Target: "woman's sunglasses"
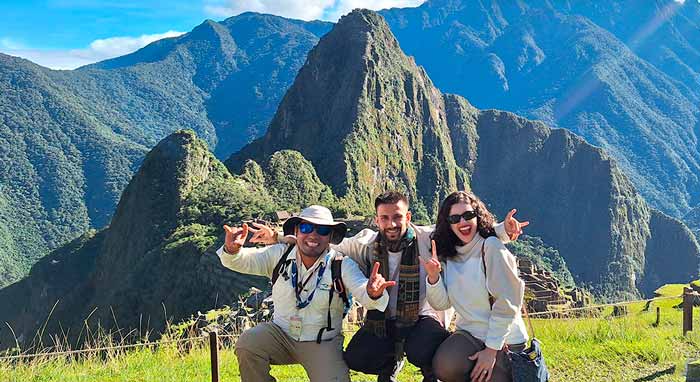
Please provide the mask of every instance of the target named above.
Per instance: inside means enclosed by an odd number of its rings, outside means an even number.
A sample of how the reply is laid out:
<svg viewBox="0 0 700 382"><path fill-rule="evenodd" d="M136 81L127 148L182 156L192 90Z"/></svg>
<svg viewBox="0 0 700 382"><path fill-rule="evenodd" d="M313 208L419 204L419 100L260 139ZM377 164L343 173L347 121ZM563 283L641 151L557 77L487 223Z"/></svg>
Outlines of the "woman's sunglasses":
<svg viewBox="0 0 700 382"><path fill-rule="evenodd" d="M298 225L300 232L304 234L308 234L312 233L315 229L318 234L322 236L328 236L332 231L332 227L324 225L318 225L306 222L303 222Z"/></svg>
<svg viewBox="0 0 700 382"><path fill-rule="evenodd" d="M459 223L462 218L466 221L470 220L476 217L477 217L477 212L473 210L469 211L467 211L462 214L449 215L446 220L451 224L455 224Z"/></svg>

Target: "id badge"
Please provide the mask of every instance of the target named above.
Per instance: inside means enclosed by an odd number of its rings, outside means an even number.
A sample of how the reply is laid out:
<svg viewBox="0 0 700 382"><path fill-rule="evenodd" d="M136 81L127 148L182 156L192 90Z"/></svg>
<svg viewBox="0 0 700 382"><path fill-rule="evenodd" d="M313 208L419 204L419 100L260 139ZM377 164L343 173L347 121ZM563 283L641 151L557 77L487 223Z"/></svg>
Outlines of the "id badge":
<svg viewBox="0 0 700 382"><path fill-rule="evenodd" d="M295 315L290 318L289 322L290 322L289 328L290 332L290 338L291 336L294 340L299 341L301 336L302 328L302 320L300 316L299 315Z"/></svg>

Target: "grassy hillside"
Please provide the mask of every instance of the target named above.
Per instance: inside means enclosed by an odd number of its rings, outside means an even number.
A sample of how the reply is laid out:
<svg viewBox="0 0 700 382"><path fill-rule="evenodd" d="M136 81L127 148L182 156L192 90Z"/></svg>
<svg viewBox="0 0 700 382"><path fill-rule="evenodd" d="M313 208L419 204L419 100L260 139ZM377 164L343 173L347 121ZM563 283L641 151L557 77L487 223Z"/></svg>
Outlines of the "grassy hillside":
<svg viewBox="0 0 700 382"><path fill-rule="evenodd" d="M681 333L682 311L673 307L680 302L679 298L654 302L647 311L643 303L630 305L627 316L612 318L612 308L602 312L596 317L573 319L540 319L533 321L537 336L544 345L544 352L554 381L580 382L599 381L682 381L686 360L700 355L700 330L683 337ZM0 359L0 374L9 382L48 381L175 381L208 380L210 367L208 350L203 339L189 351L179 350L176 345L165 345L154 351L144 349L118 354L109 354L103 359L94 356L75 361L42 359L13 365ZM222 382L240 380L237 363L232 349L229 345L220 354L220 374ZM307 379L301 366L273 366L273 375L280 381L303 381ZM401 372L400 381L421 381L420 374L416 368L409 366ZM672 285L657 291L661 294L676 295L683 286ZM660 326L654 326L656 305L662 308ZM374 380L369 376L352 373L352 381Z"/></svg>

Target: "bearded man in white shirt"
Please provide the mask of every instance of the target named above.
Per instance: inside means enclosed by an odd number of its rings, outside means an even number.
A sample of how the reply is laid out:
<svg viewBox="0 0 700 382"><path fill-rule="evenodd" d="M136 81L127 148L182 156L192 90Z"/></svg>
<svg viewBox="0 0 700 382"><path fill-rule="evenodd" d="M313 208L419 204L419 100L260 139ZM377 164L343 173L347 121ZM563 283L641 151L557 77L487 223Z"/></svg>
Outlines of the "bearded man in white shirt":
<svg viewBox="0 0 700 382"><path fill-rule="evenodd" d="M284 224L284 233L296 236L294 243L273 245L262 248L242 248L250 228L245 224L240 228L224 226L226 233L225 243L217 252L223 265L234 271L273 278L272 297L275 309L272 322L261 323L243 333L236 343L236 351L242 382L260 382L275 381L270 372L270 364L302 364L311 382L349 381L349 370L342 357L343 336L342 331L342 321L345 307L339 291L344 288L364 306L380 311L385 309L389 300L386 288L395 284L387 281L378 273L378 267L374 267L368 279L360 270L357 264L329 247L330 243L339 243L343 238L347 229L344 223L334 221L331 212L323 206L310 206ZM340 265L339 285L335 285L331 269L336 264Z"/></svg>

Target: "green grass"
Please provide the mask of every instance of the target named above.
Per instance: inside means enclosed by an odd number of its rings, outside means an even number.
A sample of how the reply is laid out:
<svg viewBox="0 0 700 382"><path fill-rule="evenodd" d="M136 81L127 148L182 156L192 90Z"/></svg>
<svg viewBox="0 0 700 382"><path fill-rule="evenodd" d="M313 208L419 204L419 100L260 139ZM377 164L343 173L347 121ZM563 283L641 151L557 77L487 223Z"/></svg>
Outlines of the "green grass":
<svg viewBox="0 0 700 382"><path fill-rule="evenodd" d="M545 356L554 381L572 382L609 381L682 381L686 361L700 357L700 329L684 337L681 332L682 312L674 307L681 299L654 302L646 311L644 302L629 305L626 317L610 317L611 308L599 313L597 317L534 320L536 335L543 344ZM209 354L204 341L192 349L185 351L173 345L165 345L154 351L144 349L108 355L100 359L94 356L79 360L70 361L59 358L37 360L13 365L0 361L0 382L89 381L115 382L120 381L210 381ZM226 346L220 353L220 369L221 381L240 381L236 359L232 349ZM290 366L273 366L273 375L280 381L306 381L306 376L300 365ZM410 364L400 374L400 382L421 382L420 372ZM374 381L375 377L352 372L352 381ZM655 323L657 305L661 308L661 320L657 327Z"/></svg>
<svg viewBox="0 0 700 382"><path fill-rule="evenodd" d="M656 296L663 297L669 297L682 296L684 288L688 286L688 284L667 284L657 289L654 293Z"/></svg>

